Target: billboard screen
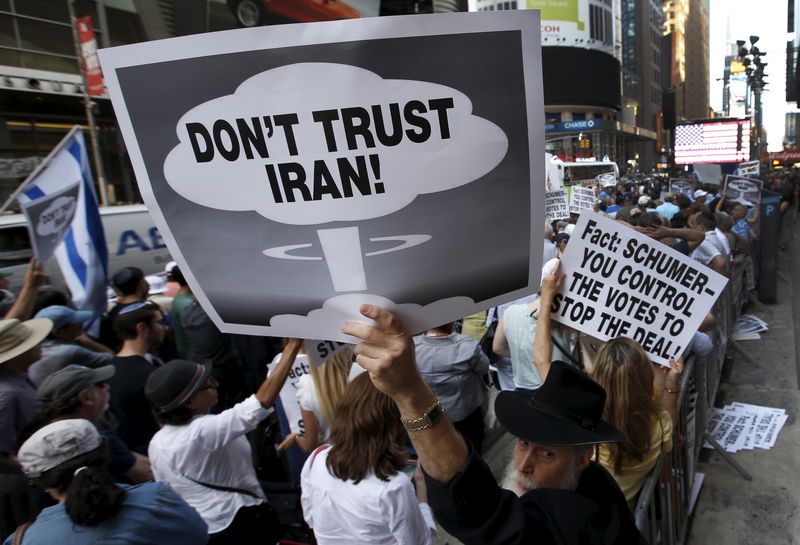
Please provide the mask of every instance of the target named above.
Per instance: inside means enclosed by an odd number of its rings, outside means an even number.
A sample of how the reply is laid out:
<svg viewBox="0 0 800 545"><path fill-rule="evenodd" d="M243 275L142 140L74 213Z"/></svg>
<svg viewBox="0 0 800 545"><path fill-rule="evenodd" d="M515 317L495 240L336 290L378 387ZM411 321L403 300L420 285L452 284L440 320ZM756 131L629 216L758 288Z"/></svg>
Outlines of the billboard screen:
<svg viewBox="0 0 800 545"><path fill-rule="evenodd" d="M679 125L675 127L675 164L743 162L750 159L750 134L751 124L749 120L733 120Z"/></svg>
<svg viewBox="0 0 800 545"><path fill-rule="evenodd" d="M610 3L602 0L469 0L469 11L484 11L518 9L536 9L541 11L542 46L563 46L594 49L614 56L614 16Z"/></svg>

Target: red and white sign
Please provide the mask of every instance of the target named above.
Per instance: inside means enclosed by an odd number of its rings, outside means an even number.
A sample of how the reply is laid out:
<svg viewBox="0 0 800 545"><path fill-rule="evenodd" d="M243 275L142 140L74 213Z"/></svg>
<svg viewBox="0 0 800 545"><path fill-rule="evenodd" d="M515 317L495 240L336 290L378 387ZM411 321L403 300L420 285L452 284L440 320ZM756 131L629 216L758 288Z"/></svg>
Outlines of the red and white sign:
<svg viewBox="0 0 800 545"><path fill-rule="evenodd" d="M76 20L80 46L84 65L85 79L89 95L103 95L105 91L105 87L99 61L97 54L97 45L93 28L91 17L85 16Z"/></svg>
<svg viewBox="0 0 800 545"><path fill-rule="evenodd" d="M769 153L769 157L770 161L777 160L781 162L800 162L800 150L785 150L778 152L773 152Z"/></svg>

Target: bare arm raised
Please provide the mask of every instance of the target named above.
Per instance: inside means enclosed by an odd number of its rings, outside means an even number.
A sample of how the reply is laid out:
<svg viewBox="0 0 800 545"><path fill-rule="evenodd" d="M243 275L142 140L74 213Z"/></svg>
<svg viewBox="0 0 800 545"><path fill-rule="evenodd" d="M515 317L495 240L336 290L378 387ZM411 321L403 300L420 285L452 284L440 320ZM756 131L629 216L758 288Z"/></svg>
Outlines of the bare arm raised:
<svg viewBox="0 0 800 545"><path fill-rule="evenodd" d="M436 403L436 397L422 379L415 362L413 341L410 334L395 315L389 311L372 305L361 305L360 313L375 321L376 326L353 322L346 323L342 329L343 333L362 339L355 349L358 363L367 370L374 385L394 400L398 407L403 420L414 420L420 418ZM465 442L445 414L429 428L409 433L410 437L419 457L419 462L430 477L441 482L446 482L467 466L468 450Z"/></svg>
<svg viewBox="0 0 800 545"><path fill-rule="evenodd" d="M562 280L566 275L560 272L560 259L554 266L551 271L542 278L536 329L534 337L533 356L534 363L539 373L541 380L545 380L551 366L552 358L552 332L551 309L555 295L559 290Z"/></svg>

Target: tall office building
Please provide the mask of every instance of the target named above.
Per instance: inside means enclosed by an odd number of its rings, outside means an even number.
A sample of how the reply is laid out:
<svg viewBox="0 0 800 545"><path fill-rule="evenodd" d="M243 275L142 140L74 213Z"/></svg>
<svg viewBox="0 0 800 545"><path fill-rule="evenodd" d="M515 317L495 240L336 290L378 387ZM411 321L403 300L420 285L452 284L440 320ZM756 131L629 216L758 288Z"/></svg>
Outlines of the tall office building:
<svg viewBox="0 0 800 545"><path fill-rule="evenodd" d="M622 79L622 105L621 120L628 125L638 127L640 139L628 142L631 149L627 153L629 164L647 172L661 159L663 142L661 45L664 21L664 14L661 0L620 0Z"/></svg>
<svg viewBox="0 0 800 545"><path fill-rule="evenodd" d="M667 87L674 91L674 118L678 120L699 119L709 117L709 58L708 5L704 0L664 0L665 28L665 45L669 54L669 76L666 81ZM671 104L666 108L671 110Z"/></svg>

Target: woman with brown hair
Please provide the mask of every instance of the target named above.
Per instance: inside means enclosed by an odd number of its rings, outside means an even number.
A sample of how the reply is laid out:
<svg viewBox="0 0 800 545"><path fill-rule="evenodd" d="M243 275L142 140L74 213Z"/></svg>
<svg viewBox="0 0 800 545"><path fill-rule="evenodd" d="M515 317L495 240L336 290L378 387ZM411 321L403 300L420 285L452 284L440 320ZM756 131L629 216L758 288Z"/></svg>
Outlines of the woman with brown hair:
<svg viewBox="0 0 800 545"><path fill-rule="evenodd" d="M301 375L297 383L297 401L300 407L303 424L303 434L291 433L278 445L278 450L296 446L306 453L310 453L318 446L328 441L335 408L349 381L362 372L363 368L352 363L353 351L349 346L321 365L309 364L310 374Z"/></svg>
<svg viewBox="0 0 800 545"><path fill-rule="evenodd" d="M684 359L672 360L670 369L652 364L644 350L636 341L626 337L619 337L603 344L598 350L590 376L606 390L607 397L603 418L628 436L629 443L602 444L597 453L597 461L613 475L632 509L635 504L635 500L647 476L662 452L669 452L672 448L673 423L677 417L677 404Z"/></svg>
<svg viewBox="0 0 800 545"><path fill-rule="evenodd" d="M431 531L435 528L421 479L417 479L417 498L410 479L403 473L407 457L404 447L405 434L397 407L390 398L375 388L366 373L354 379L347 387L339 403L332 423L331 444L319 448L307 459L301 475L302 503L305 519L314 532L319 545L338 544L356 545L389 544L431 544Z"/></svg>
<svg viewBox="0 0 800 545"><path fill-rule="evenodd" d="M615 478L631 507L635 506L635 500L647 476L661 453L670 451L672 447L673 422L677 421L677 405L684 362L682 357L677 360L670 360L670 368L654 365L638 342L626 337L619 337L602 344L595 354L589 376L604 388L607 396L602 418L629 438L629 442L602 444L596 453L598 462ZM552 347L550 341L552 301L565 275L559 271L560 262L542 280L540 315L534 341L534 360L544 380L550 367Z"/></svg>

